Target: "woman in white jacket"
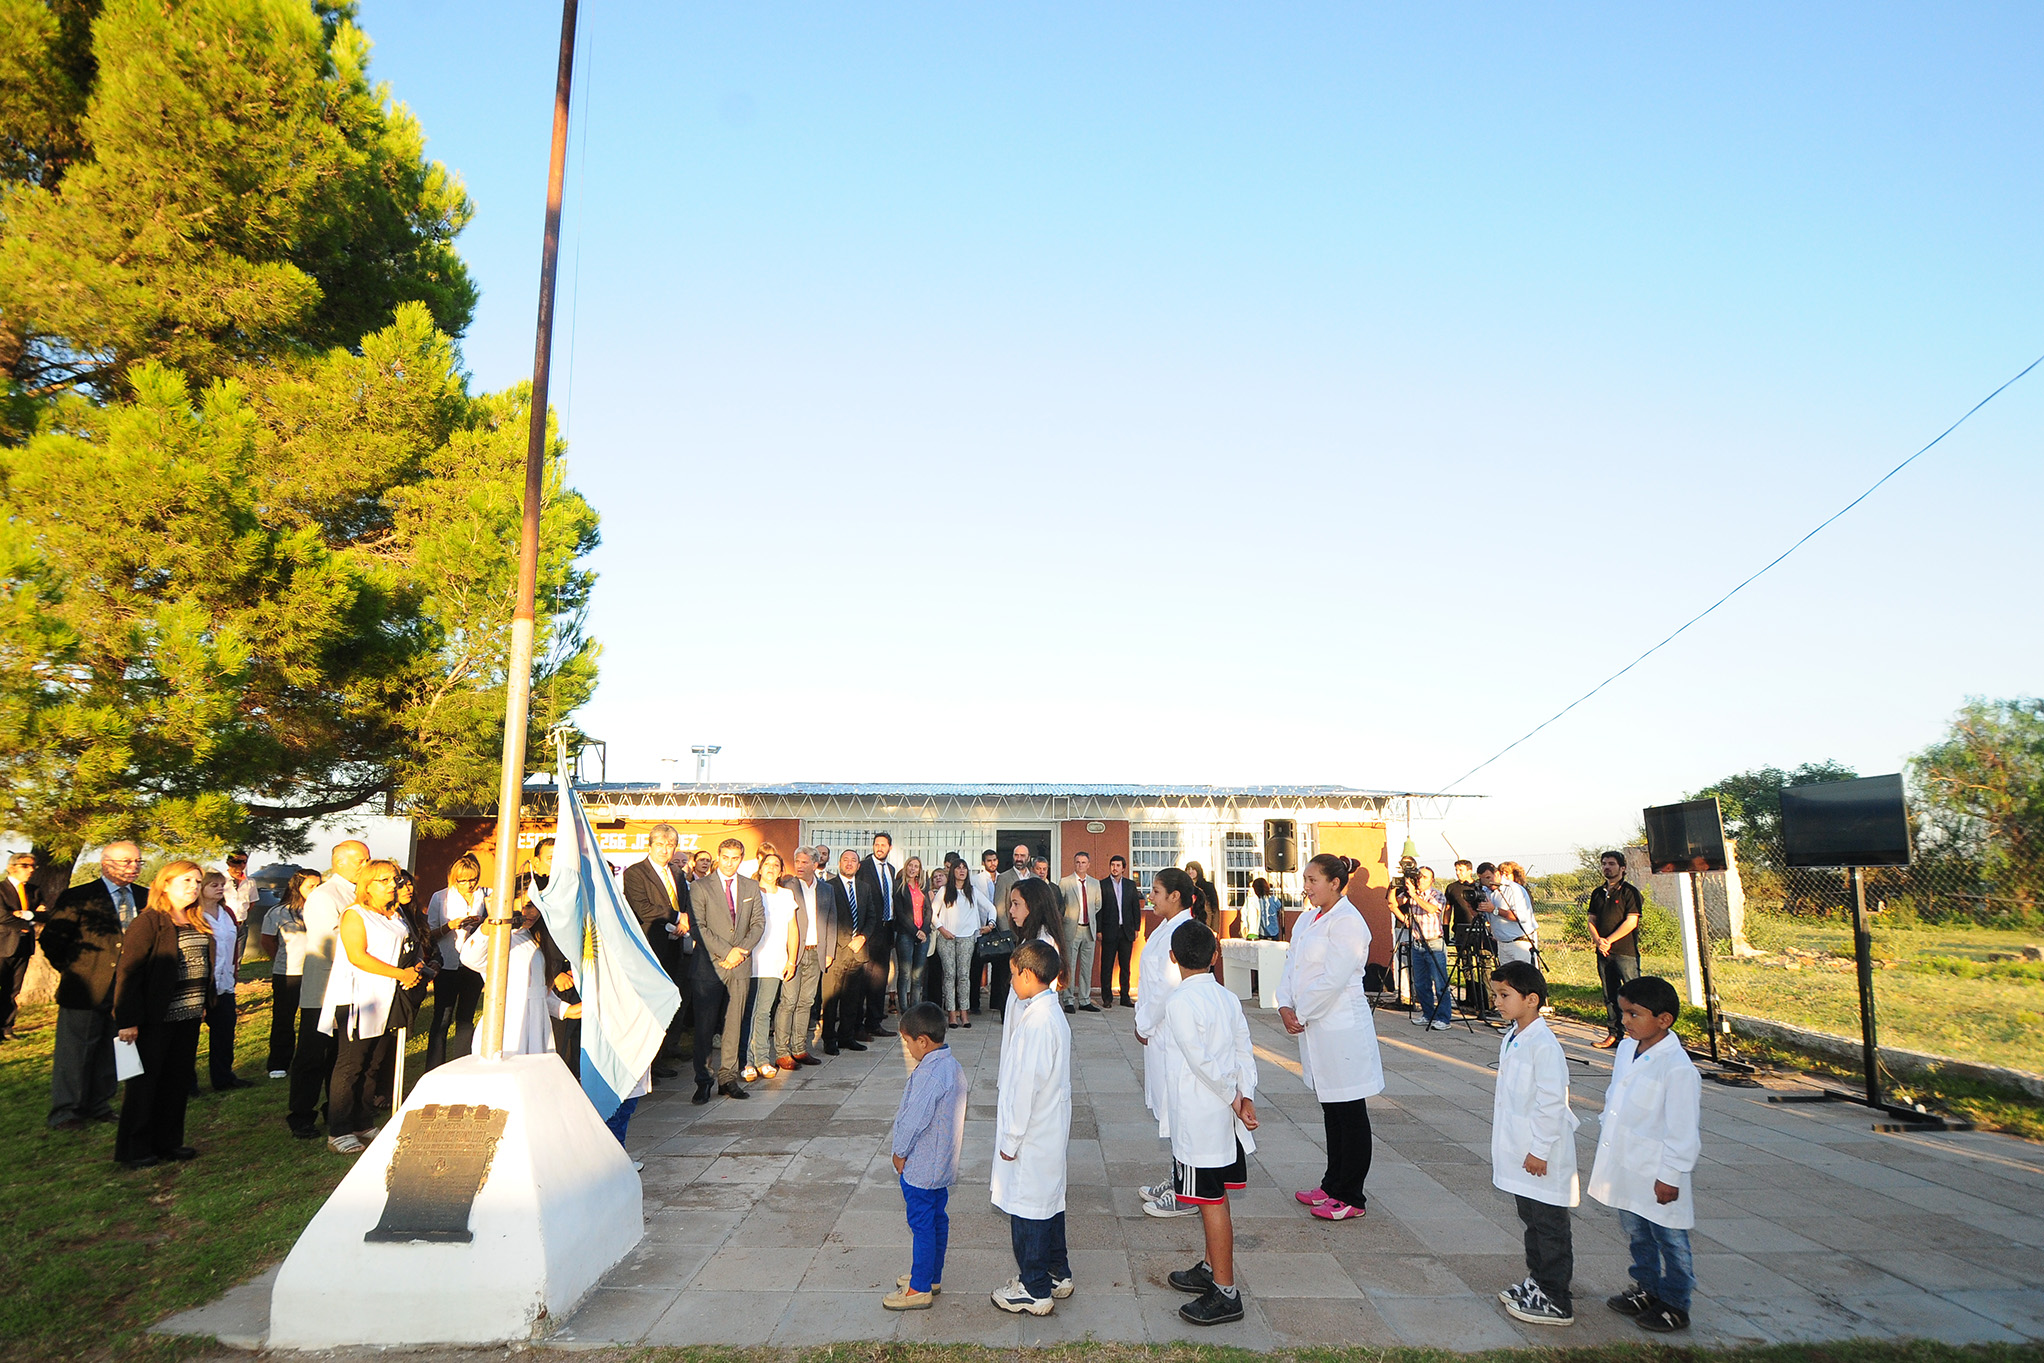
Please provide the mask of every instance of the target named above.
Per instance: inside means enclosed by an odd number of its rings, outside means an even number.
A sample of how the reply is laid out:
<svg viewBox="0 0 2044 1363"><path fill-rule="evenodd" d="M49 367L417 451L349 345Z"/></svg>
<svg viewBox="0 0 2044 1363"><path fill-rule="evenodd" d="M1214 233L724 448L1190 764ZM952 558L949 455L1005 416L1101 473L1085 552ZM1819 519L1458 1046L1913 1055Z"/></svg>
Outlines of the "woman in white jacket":
<svg viewBox="0 0 2044 1363"><path fill-rule="evenodd" d="M1345 893L1355 862L1325 853L1310 861L1301 879L1308 908L1296 922L1277 992L1281 1022L1299 1042L1303 1080L1321 1102L1329 1162L1319 1187L1294 1194L1318 1218L1328 1220L1360 1219L1365 1209L1364 1186L1372 1161L1372 1137L1366 1099L1383 1091L1384 1079L1377 1038L1363 979L1371 942L1369 927Z"/></svg>

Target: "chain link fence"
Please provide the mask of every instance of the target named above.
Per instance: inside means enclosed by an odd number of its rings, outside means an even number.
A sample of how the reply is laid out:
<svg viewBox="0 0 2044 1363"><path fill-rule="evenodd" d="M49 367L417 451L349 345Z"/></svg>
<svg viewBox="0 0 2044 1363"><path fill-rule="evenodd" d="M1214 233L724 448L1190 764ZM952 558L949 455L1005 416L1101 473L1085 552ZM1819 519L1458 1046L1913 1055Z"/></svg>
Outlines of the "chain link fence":
<svg viewBox="0 0 2044 1363"><path fill-rule="evenodd" d="M1913 865L1864 871L1875 963L1873 992L1882 1046L2035 1076L2044 1075L2044 847L2002 830L1961 853L1947 844L1920 848ZM1713 976L1724 1013L1754 1019L1839 1039L1858 1052L1860 1020L1850 875L1844 871L1788 868L1777 843L1746 839L1737 844L1736 871L1702 876ZM1550 976L1559 984L1598 989L1597 957L1586 930L1589 893L1601 882L1596 849L1584 849L1578 870L1539 877L1533 884ZM1642 971L1665 976L1686 990L1682 918L1687 909L1686 877L1651 875L1642 846L1627 847L1628 873L1647 899L1640 935ZM2044 1079L2031 1092L2044 1098Z"/></svg>

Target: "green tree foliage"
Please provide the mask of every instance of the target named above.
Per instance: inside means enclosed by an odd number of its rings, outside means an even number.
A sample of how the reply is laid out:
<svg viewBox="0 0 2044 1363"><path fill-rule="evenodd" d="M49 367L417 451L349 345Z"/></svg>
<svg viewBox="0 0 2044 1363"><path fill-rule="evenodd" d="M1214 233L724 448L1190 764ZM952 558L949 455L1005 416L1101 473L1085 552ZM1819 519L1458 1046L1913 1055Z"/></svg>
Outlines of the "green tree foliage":
<svg viewBox="0 0 2044 1363"><path fill-rule="evenodd" d="M1688 799L1717 798L1727 838L1737 838L1742 872L1749 861L1769 871L1778 870L1781 838L1781 792L1782 788L1856 779L1858 772L1833 760L1802 764L1790 770L1769 766L1730 775L1684 797Z"/></svg>
<svg viewBox="0 0 2044 1363"><path fill-rule="evenodd" d="M1970 699L1954 718L1944 738L1921 751L1910 764L1918 811L1919 857L1960 861L1976 867L1985 896L2002 902L2005 911L2030 918L2044 899L2044 699L2022 697L2000 700Z"/></svg>
<svg viewBox="0 0 2044 1363"><path fill-rule="evenodd" d="M470 213L459 181L423 156L419 126L366 78L367 45L348 5L297 0L108 0L104 7L0 0L0 62L11 75L0 130L0 332L14 419L0 444L0 822L64 852L120 833L187 850L244 840L291 844L309 820L378 798L428 818L494 798L530 392L469 395L454 344L476 297L451 241ZM593 690L597 649L583 631L597 516L565 483L561 446L549 442L532 737L568 715ZM82 16L91 38L83 59L68 45ZM65 82L90 86L75 110Z"/></svg>

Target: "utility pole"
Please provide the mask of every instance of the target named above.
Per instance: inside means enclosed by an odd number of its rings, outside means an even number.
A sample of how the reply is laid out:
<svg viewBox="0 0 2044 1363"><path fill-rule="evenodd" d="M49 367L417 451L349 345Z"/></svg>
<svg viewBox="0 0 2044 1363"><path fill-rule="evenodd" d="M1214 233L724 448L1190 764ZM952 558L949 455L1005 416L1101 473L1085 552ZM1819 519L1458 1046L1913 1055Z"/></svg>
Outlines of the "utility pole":
<svg viewBox="0 0 2044 1363"><path fill-rule="evenodd" d="M495 886L485 930L489 934L484 1019L480 1034L481 1054L493 1058L502 1054L511 929L510 922L521 819L532 666L535 646L536 587L552 332L578 0L563 0L561 29L541 269L529 430L524 483L518 585L507 671L507 693L496 842Z"/></svg>

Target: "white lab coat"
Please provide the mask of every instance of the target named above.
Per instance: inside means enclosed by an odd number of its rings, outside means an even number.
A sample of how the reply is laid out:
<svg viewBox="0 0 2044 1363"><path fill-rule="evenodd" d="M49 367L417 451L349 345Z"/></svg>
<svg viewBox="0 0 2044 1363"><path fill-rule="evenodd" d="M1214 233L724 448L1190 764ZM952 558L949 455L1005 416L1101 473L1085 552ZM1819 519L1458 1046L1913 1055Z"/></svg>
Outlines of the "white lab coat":
<svg viewBox="0 0 2044 1363"><path fill-rule="evenodd" d="M1296 921L1276 993L1278 1006L1291 1008L1306 1030L1298 1036L1303 1080L1322 1103L1345 1102L1380 1094L1385 1084L1378 1042L1363 979L1371 941L1370 929L1355 906L1344 899L1325 911L1310 909Z"/></svg>
<svg viewBox="0 0 2044 1363"><path fill-rule="evenodd" d="M1250 1035L1240 1001L1207 972L1186 978L1172 994L1166 1009L1164 1030L1170 1036L1168 1086L1172 1153L1175 1161L1198 1168L1223 1168L1233 1164L1238 1140L1244 1153L1256 1150L1253 1135L1231 1109L1237 1097L1255 1098L1257 1073Z"/></svg>
<svg viewBox="0 0 2044 1363"><path fill-rule="evenodd" d="M502 1050L505 1055L551 1053L555 1050L550 1018L560 1015L565 1006L552 992L545 977L545 961L534 931L523 927L512 932L506 983L506 1024ZM489 935L483 928L460 937L458 947L462 964L480 973L487 973ZM478 1055L483 1049L478 1041Z"/></svg>
<svg viewBox="0 0 2044 1363"><path fill-rule="evenodd" d="M996 1208L1025 1219L1044 1220L1065 1210L1071 1111L1071 1033L1057 990L1049 987L1025 1002L1004 1034L1000 1059L995 1155L991 1177L991 1201Z"/></svg>
<svg viewBox="0 0 2044 1363"><path fill-rule="evenodd" d="M1501 1044L1494 1099L1492 1145L1493 1182L1498 1189L1552 1205L1574 1207L1580 1200L1574 1132L1581 1123L1569 1106L1567 1057L1545 1021L1536 1019L1531 1025L1506 1035ZM1529 1153L1547 1162L1548 1171L1543 1177L1527 1173L1523 1164Z"/></svg>
<svg viewBox="0 0 2044 1363"><path fill-rule="evenodd" d="M1696 1223L1690 1178L1700 1155L1700 1075L1674 1034L1667 1034L1641 1057L1635 1041L1628 1037L1615 1049L1613 1075L1605 1096L1595 1159L1587 1190L1595 1200L1666 1227L1688 1229ZM1665 1205L1658 1204L1652 1187L1657 1180L1679 1188L1677 1200Z"/></svg>
<svg viewBox="0 0 2044 1363"><path fill-rule="evenodd" d="M1134 1023L1137 1033L1148 1040L1144 1053L1144 1095L1146 1104L1159 1123L1159 1136L1169 1137L1168 1062L1163 1050L1169 1045L1164 1030L1165 1006L1182 976L1170 957L1170 938L1177 928L1194 917L1188 908L1161 923L1146 939L1139 962L1138 989Z"/></svg>

